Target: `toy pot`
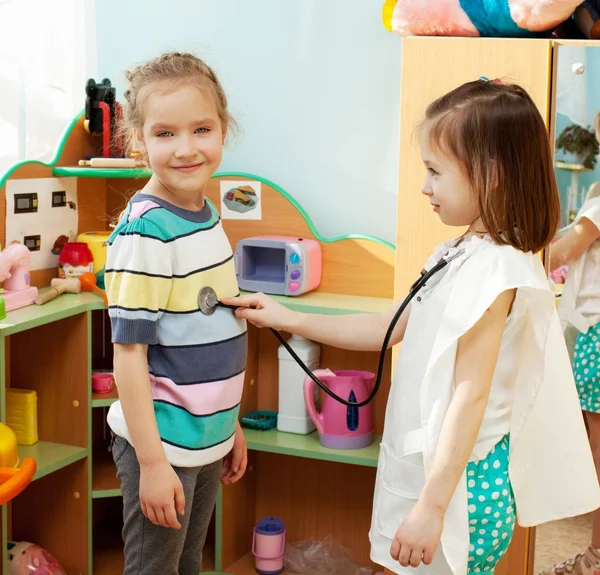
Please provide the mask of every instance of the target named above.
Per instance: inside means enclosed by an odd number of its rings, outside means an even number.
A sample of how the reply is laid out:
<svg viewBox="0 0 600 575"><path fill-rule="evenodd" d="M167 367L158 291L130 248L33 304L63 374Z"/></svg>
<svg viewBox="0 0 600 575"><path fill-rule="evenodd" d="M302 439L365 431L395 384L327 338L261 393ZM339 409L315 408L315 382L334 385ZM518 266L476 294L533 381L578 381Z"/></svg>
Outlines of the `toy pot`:
<svg viewBox="0 0 600 575"><path fill-rule="evenodd" d="M321 394L324 398L322 402L321 411L317 411L315 407L314 393L316 384L311 378L307 376L304 383L304 396L308 411L318 431L321 445L325 447L337 449L355 449L367 447L373 442L373 426L371 404L360 407L351 407L343 404L326 394ZM318 370L313 373L318 379L328 386L330 390L343 399L354 402L360 402L368 398L375 375L370 372L349 370L343 371Z"/></svg>
<svg viewBox="0 0 600 575"><path fill-rule="evenodd" d="M262 575L276 575L283 572L284 562L285 536L285 531L282 519L271 517L261 519L254 529L253 538L252 551L255 557L255 571Z"/></svg>

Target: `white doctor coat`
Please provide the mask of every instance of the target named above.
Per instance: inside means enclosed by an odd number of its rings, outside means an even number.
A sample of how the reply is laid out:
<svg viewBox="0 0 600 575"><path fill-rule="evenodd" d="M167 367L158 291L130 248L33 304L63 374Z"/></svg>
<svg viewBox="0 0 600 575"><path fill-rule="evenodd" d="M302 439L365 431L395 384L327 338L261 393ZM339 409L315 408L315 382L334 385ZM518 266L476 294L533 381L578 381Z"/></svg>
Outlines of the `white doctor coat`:
<svg viewBox="0 0 600 575"><path fill-rule="evenodd" d="M452 397L454 368L459 338L470 329L503 291L516 288L518 303L525 306L527 317L522 326L521 355L516 365L512 410L509 472L515 497L518 524L532 526L549 521L590 512L600 506L600 491L569 360L553 297L539 256L520 252L509 246L499 246L490 239L473 236L456 248L453 241L440 246L427 265L428 270L443 256L465 251L433 277L414 299L406 332L395 371L388 401L376 481L370 537L372 561L398 574L463 575L467 573L469 534L466 479L464 473L446 512L441 540L431 565L405 569L389 555L391 544L397 530L420 495L433 460L441 426Z"/></svg>

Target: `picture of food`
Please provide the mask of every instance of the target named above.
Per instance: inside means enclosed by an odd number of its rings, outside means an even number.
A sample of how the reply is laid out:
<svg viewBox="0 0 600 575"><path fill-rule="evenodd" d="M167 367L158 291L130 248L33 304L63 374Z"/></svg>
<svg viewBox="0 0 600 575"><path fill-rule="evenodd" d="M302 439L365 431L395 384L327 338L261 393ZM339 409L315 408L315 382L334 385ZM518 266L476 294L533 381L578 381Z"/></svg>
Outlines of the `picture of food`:
<svg viewBox="0 0 600 575"><path fill-rule="evenodd" d="M253 188L247 185L243 185L236 188L229 189L224 195L223 202L227 207L230 210L240 213L244 213L255 209L258 203L258 198L256 193Z"/></svg>

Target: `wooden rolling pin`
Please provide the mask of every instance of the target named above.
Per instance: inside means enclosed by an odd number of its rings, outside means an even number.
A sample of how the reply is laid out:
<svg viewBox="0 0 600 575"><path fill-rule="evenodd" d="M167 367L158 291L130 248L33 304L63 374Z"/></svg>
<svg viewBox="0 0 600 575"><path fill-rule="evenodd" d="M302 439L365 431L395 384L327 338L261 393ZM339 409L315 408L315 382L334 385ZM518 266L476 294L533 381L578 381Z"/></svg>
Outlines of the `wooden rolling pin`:
<svg viewBox="0 0 600 575"><path fill-rule="evenodd" d="M51 286L49 290L41 294L36 298L35 302L38 306L48 302L64 293L75 293L77 294L81 292L81 283L79 279L75 278L66 279L58 278L54 278L51 282Z"/></svg>
<svg viewBox="0 0 600 575"><path fill-rule="evenodd" d="M144 163L134 158L111 158L99 157L88 160L79 160L79 166L86 166L94 168L129 168L142 167Z"/></svg>

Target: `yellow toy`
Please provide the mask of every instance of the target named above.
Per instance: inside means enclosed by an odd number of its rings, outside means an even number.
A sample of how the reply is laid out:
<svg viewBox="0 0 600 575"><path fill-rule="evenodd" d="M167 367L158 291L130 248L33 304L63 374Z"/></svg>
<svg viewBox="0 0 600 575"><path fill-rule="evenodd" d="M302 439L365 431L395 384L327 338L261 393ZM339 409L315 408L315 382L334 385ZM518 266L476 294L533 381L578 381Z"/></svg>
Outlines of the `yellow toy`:
<svg viewBox="0 0 600 575"><path fill-rule="evenodd" d="M15 433L5 424L0 423L0 505L12 499L24 490L29 484L33 478L37 467L35 459L29 457L25 457L20 468L18 467L19 463L17 451L17 441Z"/></svg>

